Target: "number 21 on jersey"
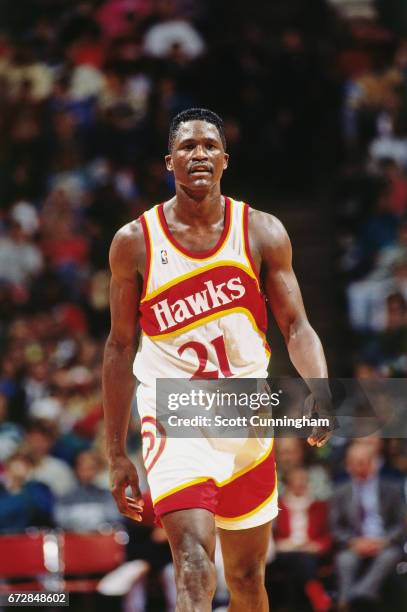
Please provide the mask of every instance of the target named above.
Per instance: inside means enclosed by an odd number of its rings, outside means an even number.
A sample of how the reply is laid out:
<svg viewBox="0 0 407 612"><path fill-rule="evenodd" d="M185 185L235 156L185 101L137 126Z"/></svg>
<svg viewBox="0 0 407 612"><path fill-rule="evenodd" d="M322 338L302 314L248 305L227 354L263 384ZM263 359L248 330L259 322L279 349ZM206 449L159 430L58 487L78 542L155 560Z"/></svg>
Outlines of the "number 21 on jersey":
<svg viewBox="0 0 407 612"><path fill-rule="evenodd" d="M217 370L206 370L208 359L208 351L206 346L202 342L194 341L187 342L178 348L178 354L181 356L187 348L195 351L199 364L197 369L191 378L191 380L198 379L215 379L219 378L219 372L221 372L225 378L233 376L226 352L225 340L222 334L209 342L215 350L219 367Z"/></svg>

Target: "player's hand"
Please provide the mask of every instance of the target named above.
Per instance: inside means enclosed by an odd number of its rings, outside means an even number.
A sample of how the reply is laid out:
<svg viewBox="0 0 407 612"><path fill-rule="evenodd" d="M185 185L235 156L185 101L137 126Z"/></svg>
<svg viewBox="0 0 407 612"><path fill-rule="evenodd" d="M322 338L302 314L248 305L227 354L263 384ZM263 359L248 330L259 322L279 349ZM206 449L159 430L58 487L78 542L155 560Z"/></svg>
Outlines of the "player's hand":
<svg viewBox="0 0 407 612"><path fill-rule="evenodd" d="M335 427L335 418L333 414L333 408L325 402L320 404L316 402L315 397L311 394L305 399L304 410L304 415L310 418L319 419L323 418L329 420L329 425L325 426L313 426L311 434L307 439L307 442L312 446L322 447L327 443L330 438Z"/></svg>
<svg viewBox="0 0 407 612"><path fill-rule="evenodd" d="M109 466L110 484L112 493L120 513L130 519L141 522L144 503L139 487L139 481L137 472L135 467L131 461L126 455L122 455L111 460ZM132 497L126 496L125 492L128 485L132 491Z"/></svg>

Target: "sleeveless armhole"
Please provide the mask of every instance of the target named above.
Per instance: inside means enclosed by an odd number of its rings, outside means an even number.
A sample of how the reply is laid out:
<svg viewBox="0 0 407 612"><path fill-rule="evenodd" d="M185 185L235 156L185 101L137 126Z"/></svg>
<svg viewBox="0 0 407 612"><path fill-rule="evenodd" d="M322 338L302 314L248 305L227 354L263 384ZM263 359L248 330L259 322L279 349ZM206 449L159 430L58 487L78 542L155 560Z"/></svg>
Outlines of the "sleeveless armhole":
<svg viewBox="0 0 407 612"><path fill-rule="evenodd" d="M249 238L249 212L250 206L246 203L244 203L243 208L243 231L244 249L246 257L248 261L250 267L258 282L260 282L259 275L251 252Z"/></svg>
<svg viewBox="0 0 407 612"><path fill-rule="evenodd" d="M150 282L151 270L152 246L151 237L151 233L149 229L145 213L140 218L142 228L144 237L146 252L146 261L145 270L143 278L143 286L141 295L140 300L144 299L145 295L147 294Z"/></svg>

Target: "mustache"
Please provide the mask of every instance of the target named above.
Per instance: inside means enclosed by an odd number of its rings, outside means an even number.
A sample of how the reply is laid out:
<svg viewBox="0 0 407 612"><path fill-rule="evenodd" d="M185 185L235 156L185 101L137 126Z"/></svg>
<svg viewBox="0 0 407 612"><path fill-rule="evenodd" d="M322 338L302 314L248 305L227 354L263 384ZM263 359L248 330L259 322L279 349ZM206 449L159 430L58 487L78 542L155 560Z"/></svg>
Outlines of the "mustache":
<svg viewBox="0 0 407 612"><path fill-rule="evenodd" d="M210 164L199 162L201 163L196 162L190 166L188 170L188 173L190 173L194 172L195 169L200 168L201 168L208 172L213 173L213 168Z"/></svg>

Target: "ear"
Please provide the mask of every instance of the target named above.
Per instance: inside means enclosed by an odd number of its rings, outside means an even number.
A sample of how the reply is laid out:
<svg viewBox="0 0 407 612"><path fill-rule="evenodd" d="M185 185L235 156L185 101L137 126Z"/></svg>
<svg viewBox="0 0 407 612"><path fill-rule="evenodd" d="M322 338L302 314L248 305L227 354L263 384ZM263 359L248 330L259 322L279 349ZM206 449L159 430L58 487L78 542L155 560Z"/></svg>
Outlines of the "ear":
<svg viewBox="0 0 407 612"><path fill-rule="evenodd" d="M225 153L224 156L224 160L223 169L226 170L228 166L229 158L229 154Z"/></svg>
<svg viewBox="0 0 407 612"><path fill-rule="evenodd" d="M172 171L173 171L172 157L171 154L169 154L165 156L165 161L167 170L171 172Z"/></svg>

